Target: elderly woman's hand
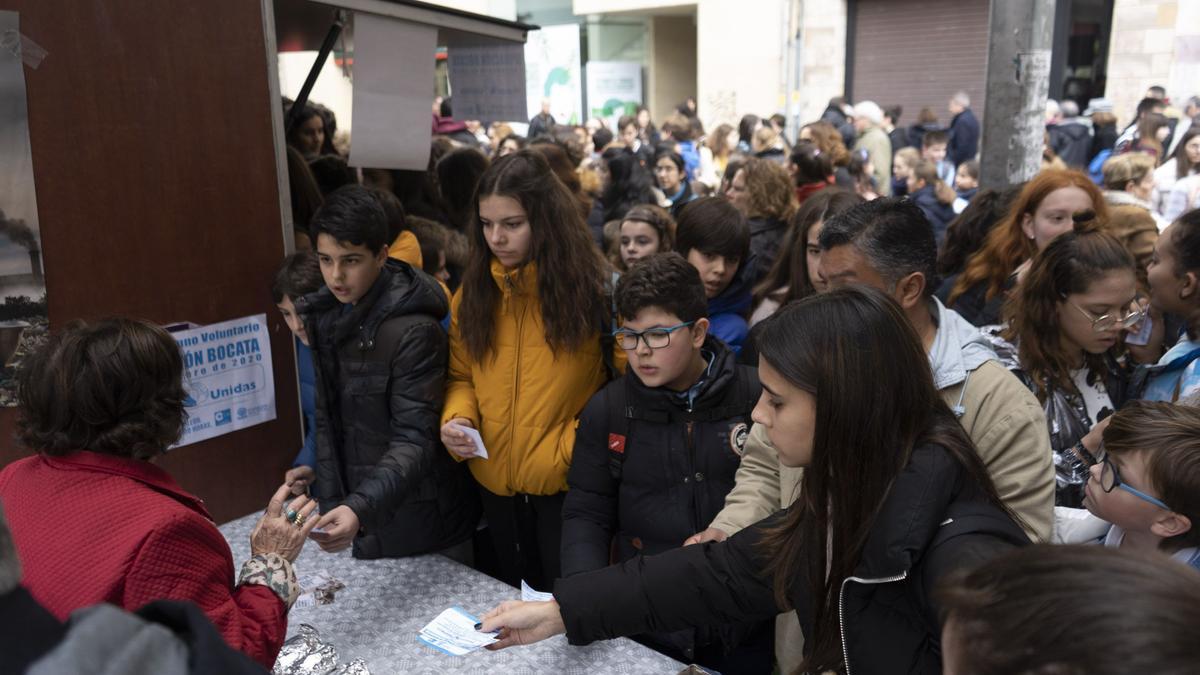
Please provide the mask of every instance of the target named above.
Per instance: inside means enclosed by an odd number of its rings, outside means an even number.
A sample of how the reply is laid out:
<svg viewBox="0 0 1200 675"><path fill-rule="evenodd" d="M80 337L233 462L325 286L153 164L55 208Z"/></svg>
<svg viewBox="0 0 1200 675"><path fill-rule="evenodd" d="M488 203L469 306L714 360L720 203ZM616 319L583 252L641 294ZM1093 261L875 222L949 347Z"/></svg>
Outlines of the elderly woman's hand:
<svg viewBox="0 0 1200 675"><path fill-rule="evenodd" d="M276 553L292 563L298 556L310 531L316 526L319 518L311 517L317 507L317 502L306 495L298 497L285 507L285 500L291 495L291 488L286 483L279 488L270 501L265 514L261 517L251 534L251 556Z"/></svg>

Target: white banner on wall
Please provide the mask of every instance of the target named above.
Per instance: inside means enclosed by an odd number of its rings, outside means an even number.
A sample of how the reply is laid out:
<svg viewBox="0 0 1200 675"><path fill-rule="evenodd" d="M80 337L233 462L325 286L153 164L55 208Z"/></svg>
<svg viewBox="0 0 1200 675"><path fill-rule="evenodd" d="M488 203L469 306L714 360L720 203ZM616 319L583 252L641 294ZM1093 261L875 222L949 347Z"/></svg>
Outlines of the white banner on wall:
<svg viewBox="0 0 1200 675"><path fill-rule="evenodd" d="M602 118L614 133L618 133L616 125L619 118L624 115L635 115L637 107L642 104L642 79L641 64L637 62L589 61L586 66L587 80L587 118Z"/></svg>
<svg viewBox="0 0 1200 675"><path fill-rule="evenodd" d="M185 406L188 417L181 440L174 447L180 447L272 420L276 417L275 397L269 333L265 313L253 316L175 332L174 336L184 355L184 383L188 395Z"/></svg>
<svg viewBox="0 0 1200 675"><path fill-rule="evenodd" d="M555 26L550 26L528 33L525 49L525 62L527 110L530 119L540 113L543 100L549 100L550 112L558 124L577 124L582 122L582 98L579 24L566 24Z"/></svg>

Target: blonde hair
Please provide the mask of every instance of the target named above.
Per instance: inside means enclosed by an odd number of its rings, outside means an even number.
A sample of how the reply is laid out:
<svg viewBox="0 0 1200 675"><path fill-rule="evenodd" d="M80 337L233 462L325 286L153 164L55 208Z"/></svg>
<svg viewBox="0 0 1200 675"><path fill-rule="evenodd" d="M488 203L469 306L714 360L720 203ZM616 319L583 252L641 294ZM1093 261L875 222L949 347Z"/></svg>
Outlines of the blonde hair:
<svg viewBox="0 0 1200 675"><path fill-rule="evenodd" d="M1121 242L1133 257L1136 265L1139 288L1144 292L1148 292L1149 288L1147 266L1152 256L1154 247L1159 235L1156 221L1149 211L1143 207L1131 205L1111 206L1108 221L1108 231Z"/></svg>
<svg viewBox="0 0 1200 675"><path fill-rule="evenodd" d="M921 156L918 150L912 147L906 147L899 150L895 153L894 160L901 160L905 165L911 169L915 168L921 160Z"/></svg>
<svg viewBox="0 0 1200 675"><path fill-rule="evenodd" d="M1157 162L1153 156L1138 152L1134 152L1114 156L1105 161L1102 168L1103 184L1106 189L1117 191L1124 190L1126 185L1131 181L1137 183L1144 179L1146 175L1155 169Z"/></svg>

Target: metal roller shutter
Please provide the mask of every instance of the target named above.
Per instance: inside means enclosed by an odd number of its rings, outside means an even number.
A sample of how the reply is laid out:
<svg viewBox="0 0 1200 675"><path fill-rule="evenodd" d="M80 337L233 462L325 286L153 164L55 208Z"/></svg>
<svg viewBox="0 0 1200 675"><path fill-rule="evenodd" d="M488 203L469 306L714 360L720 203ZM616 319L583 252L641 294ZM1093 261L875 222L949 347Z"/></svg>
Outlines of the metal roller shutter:
<svg viewBox="0 0 1200 675"><path fill-rule="evenodd" d="M882 106L899 104L904 108L899 125L906 127L914 123L921 107L932 107L942 125L949 124L948 99L958 90L965 90L971 98L973 111L982 119L984 111L989 12L989 0L853 0L853 37L851 97L853 101L872 100Z"/></svg>

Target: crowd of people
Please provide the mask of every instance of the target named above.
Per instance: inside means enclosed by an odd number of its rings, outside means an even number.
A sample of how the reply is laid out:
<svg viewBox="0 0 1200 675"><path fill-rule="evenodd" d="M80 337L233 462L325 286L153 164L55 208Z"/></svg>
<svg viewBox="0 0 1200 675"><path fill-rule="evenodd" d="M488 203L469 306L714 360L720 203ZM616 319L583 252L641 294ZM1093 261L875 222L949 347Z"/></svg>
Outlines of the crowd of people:
<svg viewBox="0 0 1200 675"><path fill-rule="evenodd" d="M21 373L19 439L35 453L0 472L0 617L14 606L35 617L0 650L37 669L81 646L72 612L103 602L138 613L128 631L148 622L227 643L223 673L273 665L298 591L294 563L305 541L361 559L440 553L510 583L553 593L554 601L501 604L476 629L496 632L496 650L564 633L573 645L627 635L667 655L723 673L1061 673L1192 672L1200 656L1191 634L1200 617L1200 101L1192 96L1180 112L1155 88L1121 134L1107 100L1050 102L1043 169L1024 185L980 186L980 125L964 92L947 101L948 126L928 107L905 129L900 107L833 99L820 119L787 133L783 116L750 116L706 131L690 98L656 126L645 107L615 124L561 125L544 109L519 136L510 124L454 120L451 99L434 101L431 157L426 172L350 167L332 112L311 103L290 111L288 175L297 252L282 261L268 290L295 340L306 441L252 534L251 556L235 579L231 553L201 503L152 462L178 438L185 414L181 356L172 337L150 322L120 319L65 325Z"/></svg>

